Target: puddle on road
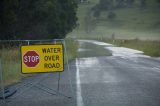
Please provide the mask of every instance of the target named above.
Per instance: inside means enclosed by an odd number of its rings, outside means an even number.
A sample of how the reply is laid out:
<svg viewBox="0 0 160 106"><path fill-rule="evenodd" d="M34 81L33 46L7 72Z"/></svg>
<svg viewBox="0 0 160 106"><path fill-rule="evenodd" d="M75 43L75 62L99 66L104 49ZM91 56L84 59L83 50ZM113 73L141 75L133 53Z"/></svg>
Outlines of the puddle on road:
<svg viewBox="0 0 160 106"><path fill-rule="evenodd" d="M94 44L104 46L114 46L111 44L107 43L94 40L77 40L80 41L82 43L84 43L85 42Z"/></svg>
<svg viewBox="0 0 160 106"><path fill-rule="evenodd" d="M106 56L111 56L111 51L108 50L103 47L106 47L106 45L104 46L102 46L102 42L100 45L96 44L93 42L89 40L79 40L80 44L80 47L77 52L77 56L78 58L91 57Z"/></svg>
<svg viewBox="0 0 160 106"><path fill-rule="evenodd" d="M104 65L100 63L100 60L102 59L95 57L91 57L89 58L82 58L78 59L78 62L77 67L79 68L80 72L81 83L85 84L90 83L100 83L98 82L103 83L117 83L118 81L115 76L116 74L117 73L113 70L112 70L113 68L114 67L110 67L110 69L111 71L107 70L109 71L106 71L106 67L101 67ZM98 68L99 67L101 68Z"/></svg>
<svg viewBox="0 0 160 106"><path fill-rule="evenodd" d="M115 56L123 57L128 58L141 57L149 57L151 56L143 55L143 52L141 51L136 50L128 48L122 47L105 47L106 49L112 51L112 55Z"/></svg>
<svg viewBox="0 0 160 106"><path fill-rule="evenodd" d="M99 62L96 57L90 58L92 57L88 58L81 58L78 65L80 66L87 67L93 67L98 65L99 63Z"/></svg>
<svg viewBox="0 0 160 106"><path fill-rule="evenodd" d="M89 49L85 49L79 48L78 51L79 52L92 51Z"/></svg>
<svg viewBox="0 0 160 106"><path fill-rule="evenodd" d="M78 58L89 57L107 56L116 56L124 58L130 58L143 57L148 58L151 56L144 55L142 51L140 51L128 48L122 47L116 47L113 45L108 43L92 40L78 40L80 43L80 49L78 51L77 56Z"/></svg>

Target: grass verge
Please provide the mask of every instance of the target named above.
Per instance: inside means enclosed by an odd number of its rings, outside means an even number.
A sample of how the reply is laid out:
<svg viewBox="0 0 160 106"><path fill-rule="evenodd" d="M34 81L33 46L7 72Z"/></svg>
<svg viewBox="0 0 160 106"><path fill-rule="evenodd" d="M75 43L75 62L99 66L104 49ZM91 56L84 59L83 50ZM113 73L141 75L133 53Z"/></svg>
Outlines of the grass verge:
<svg viewBox="0 0 160 106"><path fill-rule="evenodd" d="M79 45L78 41L71 38L67 38L65 39L66 43L66 50L67 48L66 52L67 50L68 61L69 61L73 60L76 56L77 52L78 47L79 49ZM66 60L66 56L65 59ZM66 61L64 62L66 63Z"/></svg>
<svg viewBox="0 0 160 106"><path fill-rule="evenodd" d="M2 47L0 50L0 54L2 66L1 69L2 67L2 72L4 85L10 85L11 83L15 83L19 81L20 80L22 75L21 74L21 70L20 55L20 51L18 47Z"/></svg>

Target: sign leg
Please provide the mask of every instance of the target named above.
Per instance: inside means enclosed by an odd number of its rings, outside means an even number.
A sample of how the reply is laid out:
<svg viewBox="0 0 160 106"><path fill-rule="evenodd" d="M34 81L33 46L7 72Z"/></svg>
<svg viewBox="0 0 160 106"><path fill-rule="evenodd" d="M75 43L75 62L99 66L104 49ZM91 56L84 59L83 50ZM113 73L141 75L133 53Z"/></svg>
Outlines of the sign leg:
<svg viewBox="0 0 160 106"><path fill-rule="evenodd" d="M58 72L58 84L57 91L59 92L60 80L60 72Z"/></svg>
<svg viewBox="0 0 160 106"><path fill-rule="evenodd" d="M0 61L0 76L1 80L0 78L1 82L1 89L0 96L2 96L2 99L4 100L2 100L4 105L6 105L5 96L4 85L3 80L4 82L3 77L3 72L1 62L1 58Z"/></svg>

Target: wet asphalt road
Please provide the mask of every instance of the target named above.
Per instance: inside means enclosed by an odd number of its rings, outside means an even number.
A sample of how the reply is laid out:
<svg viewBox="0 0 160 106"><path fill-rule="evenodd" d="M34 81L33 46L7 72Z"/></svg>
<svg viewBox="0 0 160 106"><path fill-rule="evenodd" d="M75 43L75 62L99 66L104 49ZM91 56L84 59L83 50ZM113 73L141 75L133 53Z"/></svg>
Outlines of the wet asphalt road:
<svg viewBox="0 0 160 106"><path fill-rule="evenodd" d="M159 63L155 61L143 59L144 58L138 58L137 60L138 62L117 57L101 57L95 58L97 57L90 59L91 58L85 59L78 59L78 63L80 64L79 71L80 69L80 73L82 96L84 106L160 106L160 66L159 68L157 67ZM85 63L89 63L89 65L83 64ZM82 66L87 66L85 67Z"/></svg>
<svg viewBox="0 0 160 106"><path fill-rule="evenodd" d="M42 86L34 86L30 89L26 89L32 85L23 86L26 83L33 83L39 80L46 75L46 78L39 81L39 83L55 90L57 89L57 83L58 73L44 74L39 74L29 78L25 79L20 83L11 87L18 88L22 86L15 95L10 99L6 100L6 105L9 106L160 106L160 61L159 59L144 57L132 57L111 56L108 50L102 53L102 48L100 53L95 49L88 46L83 46L87 42L83 42L81 49L78 53L77 58L69 63L70 67L69 74L66 67L65 71L61 75L60 86L59 91L64 94L68 96L72 96L72 98L68 98L61 95L52 95L43 90L41 90ZM16 97L19 93L25 89L27 90L19 96ZM102 44L98 46L103 47ZM72 84L70 84L70 79L71 81ZM1 105L3 105L2 102L1 100ZM105 52L107 54L105 57ZM92 54L91 56L88 54Z"/></svg>

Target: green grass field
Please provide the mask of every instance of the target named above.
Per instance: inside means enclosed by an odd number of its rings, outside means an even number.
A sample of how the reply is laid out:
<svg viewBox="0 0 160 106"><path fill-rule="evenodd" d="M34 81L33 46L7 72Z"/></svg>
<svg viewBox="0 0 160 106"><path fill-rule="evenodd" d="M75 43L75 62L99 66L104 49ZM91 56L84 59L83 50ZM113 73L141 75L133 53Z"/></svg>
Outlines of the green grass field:
<svg viewBox="0 0 160 106"><path fill-rule="evenodd" d="M84 38L99 38L103 37L110 38L114 34L116 39L133 39L137 38L143 40L160 40L160 16L159 12L160 8L156 2L156 0L147 0L147 8L143 10L141 10L138 6L138 0L136 2L135 6L132 8L123 8L114 10L116 17L113 21L111 21L107 19L108 11L101 12L101 14L98 21L93 16L91 12L91 8L99 2L98 0L89 0L91 1L87 4L79 4L79 6L77 14L79 21L78 19L78 23L81 25L74 30L74 31L69 34L68 33L68 37ZM86 31L87 27L90 31L88 32ZM87 19L86 17L88 17L88 21Z"/></svg>

